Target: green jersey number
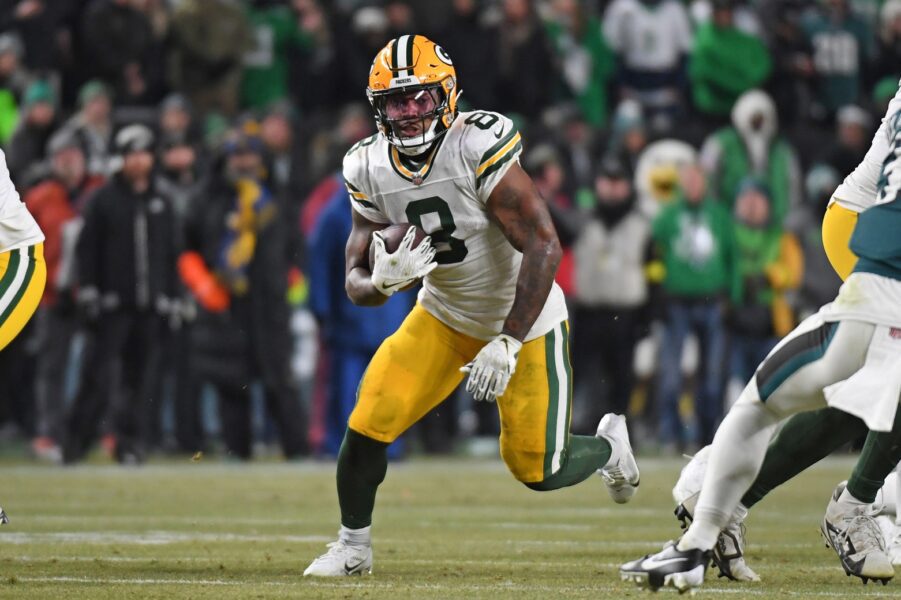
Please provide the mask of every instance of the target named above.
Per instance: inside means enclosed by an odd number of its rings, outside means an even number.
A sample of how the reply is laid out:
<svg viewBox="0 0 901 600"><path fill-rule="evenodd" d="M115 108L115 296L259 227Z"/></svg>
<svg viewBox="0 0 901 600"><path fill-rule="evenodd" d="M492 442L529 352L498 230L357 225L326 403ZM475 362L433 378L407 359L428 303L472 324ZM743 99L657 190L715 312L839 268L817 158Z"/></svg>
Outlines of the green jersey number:
<svg viewBox="0 0 901 600"><path fill-rule="evenodd" d="M408 204L405 211L409 222L425 230L423 223L423 216L430 214L437 214L441 228L430 233L433 244L437 250L435 259L438 264L452 264L461 262L469 253L464 240L451 236L457 228L449 206L442 198L435 196L414 201Z"/></svg>
<svg viewBox="0 0 901 600"><path fill-rule="evenodd" d="M484 112L474 112L465 119L464 124L471 124L483 130L488 130L500 119L497 115Z"/></svg>

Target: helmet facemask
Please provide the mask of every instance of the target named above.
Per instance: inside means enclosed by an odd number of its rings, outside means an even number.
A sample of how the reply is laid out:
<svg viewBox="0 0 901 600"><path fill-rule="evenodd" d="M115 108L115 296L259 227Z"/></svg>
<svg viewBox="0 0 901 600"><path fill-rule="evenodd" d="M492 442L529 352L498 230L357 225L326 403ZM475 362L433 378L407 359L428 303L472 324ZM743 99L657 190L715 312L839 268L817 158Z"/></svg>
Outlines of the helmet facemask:
<svg viewBox="0 0 901 600"><path fill-rule="evenodd" d="M367 95L374 111L378 127L388 141L404 154L414 156L426 151L433 142L447 131L449 110L449 97L441 83L421 85L412 85L399 88L376 92L368 90ZM419 132L405 135L404 129L410 128L419 120ZM422 106L424 110L418 111L413 110L418 106Z"/></svg>

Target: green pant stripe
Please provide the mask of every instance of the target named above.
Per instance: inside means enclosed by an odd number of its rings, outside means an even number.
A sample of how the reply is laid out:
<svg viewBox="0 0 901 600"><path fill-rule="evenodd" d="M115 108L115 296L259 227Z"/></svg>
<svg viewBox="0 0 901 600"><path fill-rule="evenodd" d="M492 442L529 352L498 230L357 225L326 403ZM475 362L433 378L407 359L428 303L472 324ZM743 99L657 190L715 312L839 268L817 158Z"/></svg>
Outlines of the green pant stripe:
<svg viewBox="0 0 901 600"><path fill-rule="evenodd" d="M19 250L14 250L10 252L10 256L6 271L0 281L0 299L2 299L15 278L21 259L21 255Z"/></svg>
<svg viewBox="0 0 901 600"><path fill-rule="evenodd" d="M554 350L555 346L555 335L553 329L546 334L545 339L546 364L548 380L548 406L547 413L544 462L543 469L545 478L552 475L552 461L554 453L556 437L556 425L557 405L559 394L559 384L555 362Z"/></svg>
<svg viewBox="0 0 901 600"><path fill-rule="evenodd" d="M0 317L0 324L4 324L18 305L24 295L30 284L32 279L35 267L35 261L33 258L33 249L29 249L29 259L26 272L23 280L15 293L14 297Z"/></svg>
<svg viewBox="0 0 901 600"><path fill-rule="evenodd" d="M564 446L566 450L569 446L569 433L571 422L572 396L573 390L573 384L568 324L565 322L561 324L561 328L563 335L563 361L567 379L566 401L567 401L565 434L566 438Z"/></svg>

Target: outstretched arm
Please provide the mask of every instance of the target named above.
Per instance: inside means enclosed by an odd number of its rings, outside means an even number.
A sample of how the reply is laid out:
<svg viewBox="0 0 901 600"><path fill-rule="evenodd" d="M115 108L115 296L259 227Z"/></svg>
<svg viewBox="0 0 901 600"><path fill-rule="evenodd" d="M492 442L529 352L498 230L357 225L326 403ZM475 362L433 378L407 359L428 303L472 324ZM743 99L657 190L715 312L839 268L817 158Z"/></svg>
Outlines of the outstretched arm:
<svg viewBox="0 0 901 600"><path fill-rule="evenodd" d="M545 202L540 196L529 177L518 164L513 164L488 197L487 207L489 216L515 248L523 253L513 304L501 332L521 341L525 338L544 306L551 289L562 254L560 244Z"/></svg>

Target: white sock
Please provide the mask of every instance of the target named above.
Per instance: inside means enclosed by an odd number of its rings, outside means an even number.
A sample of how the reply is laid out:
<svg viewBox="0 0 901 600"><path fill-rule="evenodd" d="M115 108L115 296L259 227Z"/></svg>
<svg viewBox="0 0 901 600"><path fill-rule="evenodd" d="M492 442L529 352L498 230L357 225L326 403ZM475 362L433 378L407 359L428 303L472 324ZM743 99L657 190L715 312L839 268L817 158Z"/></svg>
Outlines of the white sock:
<svg viewBox="0 0 901 600"><path fill-rule="evenodd" d="M339 531L339 539L343 541L346 545L355 546L371 546L371 526L358 529L350 529L342 525Z"/></svg>
<svg viewBox="0 0 901 600"><path fill-rule="evenodd" d="M718 429L711 447L709 462L691 526L677 546L680 551L695 548L706 550L712 549L721 530L727 525L739 506L741 498L758 474L770 440L780 418L753 397L757 394L755 386L749 385L727 415Z"/></svg>
<svg viewBox="0 0 901 600"><path fill-rule="evenodd" d="M895 494L893 500L893 504L895 511L895 523L897 527L901 527L901 462L897 468L896 466L895 477Z"/></svg>
<svg viewBox="0 0 901 600"><path fill-rule="evenodd" d="M855 507L862 506L870 504L860 500L853 496L846 487L842 493L837 501L838 504L842 504L846 506Z"/></svg>

